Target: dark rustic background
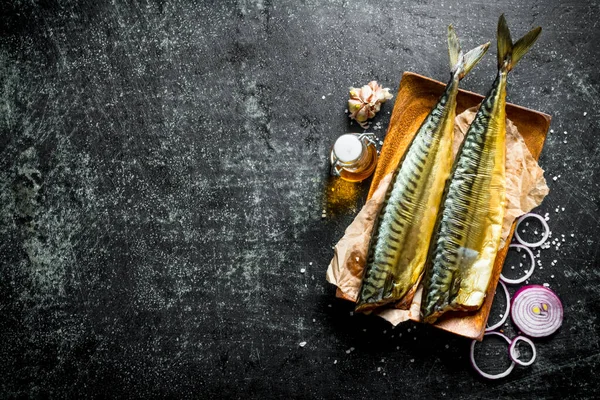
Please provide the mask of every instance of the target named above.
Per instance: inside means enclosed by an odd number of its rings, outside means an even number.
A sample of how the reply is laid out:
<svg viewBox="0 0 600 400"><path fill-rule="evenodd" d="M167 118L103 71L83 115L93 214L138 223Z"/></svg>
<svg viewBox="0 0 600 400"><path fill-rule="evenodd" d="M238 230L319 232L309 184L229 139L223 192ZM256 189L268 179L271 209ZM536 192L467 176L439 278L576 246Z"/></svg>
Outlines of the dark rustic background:
<svg viewBox="0 0 600 400"><path fill-rule="evenodd" d="M272 1L46 2L12 0L0 5L0 397L67 398L95 397L300 398L446 398L551 397L593 398L598 392L597 369L600 364L598 305L600 300L599 209L599 2L502 0L497 2L433 1ZM495 77L495 22L505 12L515 39L537 24L545 29L538 43L511 74L508 101L552 114L553 122L540 162L547 172L551 192L537 212L549 214L554 237L566 235L561 247L543 251L532 283L548 283L565 302L565 324L555 337L538 342L538 361L530 368L517 368L507 379L490 383L476 377L468 362L469 341L412 322L395 329L377 317L351 316L352 305L334 298L334 288L323 279L333 246L364 201L368 185L345 185L328 177L328 152L335 138L346 131L360 131L345 115L347 88L375 79L396 92L402 71L412 71L444 81L448 75L445 27L454 23L465 49L492 39L492 49L461 86L483 94ZM393 104L387 103L375 121L382 125L376 134L383 140ZM504 353L486 361L488 369L503 367Z"/></svg>

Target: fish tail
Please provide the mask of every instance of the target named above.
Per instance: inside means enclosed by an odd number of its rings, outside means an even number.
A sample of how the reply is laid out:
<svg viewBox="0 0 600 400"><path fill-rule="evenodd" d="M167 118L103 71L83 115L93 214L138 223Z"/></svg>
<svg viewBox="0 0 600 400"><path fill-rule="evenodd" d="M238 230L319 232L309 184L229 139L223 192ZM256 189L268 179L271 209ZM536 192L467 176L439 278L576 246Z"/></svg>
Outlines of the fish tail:
<svg viewBox="0 0 600 400"><path fill-rule="evenodd" d="M528 51L536 41L541 33L542 29L541 27L537 27L531 30L517 41L518 42L513 43L507 23L503 13L499 19L497 33L498 66L499 70L508 72L512 70L517 63Z"/></svg>
<svg viewBox="0 0 600 400"><path fill-rule="evenodd" d="M452 74L458 74L459 79L462 79L480 60L489 48L490 42L488 42L471 50L465 54L462 52L457 35L452 25L448 26L448 46L450 62L450 66Z"/></svg>

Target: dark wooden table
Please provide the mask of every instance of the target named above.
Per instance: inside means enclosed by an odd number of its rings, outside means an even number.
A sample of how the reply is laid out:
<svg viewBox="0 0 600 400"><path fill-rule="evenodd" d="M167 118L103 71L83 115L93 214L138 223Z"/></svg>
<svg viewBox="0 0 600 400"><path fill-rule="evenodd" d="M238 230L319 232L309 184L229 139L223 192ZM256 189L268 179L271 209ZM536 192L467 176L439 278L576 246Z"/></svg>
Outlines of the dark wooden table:
<svg viewBox="0 0 600 400"><path fill-rule="evenodd" d="M600 274L599 125L599 4L591 1L536 1L504 0L496 2L416 1L185 1L130 4L123 2L22 2L12 0L0 8L0 398L166 397L181 398L593 398L598 395ZM336 299L324 277L333 247L364 201L369 184L344 185L328 177L328 152L338 134L361 131L345 115L347 88L376 80L396 92L402 71L412 71L444 81L448 75L446 26L453 23L466 49L495 38L497 17L505 13L515 39L537 24L545 29L538 43L510 75L508 101L551 114L554 122L539 163L546 171L551 192L537 212L549 215L553 237L566 236L561 246L542 251L532 283L549 283L565 304L563 328L552 338L537 342L539 360L530 368L516 368L508 378L491 383L478 378L469 365L467 340L415 323L393 327L376 317L352 316L352 304ZM462 84L462 88L485 94L495 75L495 46ZM386 104L375 120L382 127L374 132L383 140L393 104ZM501 352L485 362L488 368L501 368L506 359ZM516 332L509 322L505 330L512 337Z"/></svg>

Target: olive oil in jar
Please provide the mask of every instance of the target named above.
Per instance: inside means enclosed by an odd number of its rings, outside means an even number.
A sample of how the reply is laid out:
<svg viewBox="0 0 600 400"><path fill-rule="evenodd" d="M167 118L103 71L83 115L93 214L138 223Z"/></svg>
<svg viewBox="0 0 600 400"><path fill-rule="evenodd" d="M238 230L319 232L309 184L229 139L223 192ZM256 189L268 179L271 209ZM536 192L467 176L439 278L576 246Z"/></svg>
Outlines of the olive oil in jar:
<svg viewBox="0 0 600 400"><path fill-rule="evenodd" d="M350 182L360 182L372 175L375 169L377 162L377 149L370 133L358 134L349 133L341 136L336 140L331 152L331 174Z"/></svg>

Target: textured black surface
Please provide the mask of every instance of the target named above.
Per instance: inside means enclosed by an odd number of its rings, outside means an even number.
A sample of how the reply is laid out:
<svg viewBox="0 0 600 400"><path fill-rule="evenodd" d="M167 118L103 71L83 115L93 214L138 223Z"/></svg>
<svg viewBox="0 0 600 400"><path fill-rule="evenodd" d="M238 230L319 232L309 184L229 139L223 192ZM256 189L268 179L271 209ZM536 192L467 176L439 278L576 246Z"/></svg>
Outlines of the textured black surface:
<svg viewBox="0 0 600 400"><path fill-rule="evenodd" d="M504 0L496 2L370 1L181 1L130 5L123 2L36 3L13 0L0 9L0 397L221 397L402 398L596 397L599 385L595 374L600 363L598 307L600 299L599 202L599 5L594 1L538 1ZM328 179L327 153L336 136L350 129L345 112L348 88L374 79L395 90L405 69L445 81L448 72L445 28L454 23L465 49L495 38L496 20L503 11L516 38L536 24L544 28L540 41L511 74L508 101L552 114L554 122L540 161L547 172L551 192L538 212L549 213L554 237L566 235L561 247L543 251L532 283L549 283L565 303L565 323L556 336L538 343L538 361L529 368L517 368L507 379L490 383L477 378L468 363L468 341L421 325L391 326L375 317L351 316L352 305L334 298L334 288L323 280L331 249L364 201L368 185L343 186ZM466 89L484 93L495 76L495 48L461 85ZM376 120L383 126L376 133L383 139L392 106L386 103Z"/></svg>

